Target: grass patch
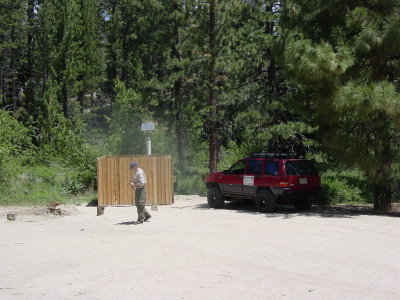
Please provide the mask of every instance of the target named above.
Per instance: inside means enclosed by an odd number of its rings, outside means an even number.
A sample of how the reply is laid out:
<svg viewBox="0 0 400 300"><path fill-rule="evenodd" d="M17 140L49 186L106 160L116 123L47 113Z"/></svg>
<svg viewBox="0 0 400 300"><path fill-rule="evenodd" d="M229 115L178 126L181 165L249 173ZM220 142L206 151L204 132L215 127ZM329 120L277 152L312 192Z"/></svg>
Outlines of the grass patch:
<svg viewBox="0 0 400 300"><path fill-rule="evenodd" d="M19 167L14 178L2 190L0 194L0 205L8 206L15 205L47 205L56 202L78 204L86 202L90 202L97 196L93 190L86 190L79 180L79 174L76 170L52 165L38 165L32 166Z"/></svg>

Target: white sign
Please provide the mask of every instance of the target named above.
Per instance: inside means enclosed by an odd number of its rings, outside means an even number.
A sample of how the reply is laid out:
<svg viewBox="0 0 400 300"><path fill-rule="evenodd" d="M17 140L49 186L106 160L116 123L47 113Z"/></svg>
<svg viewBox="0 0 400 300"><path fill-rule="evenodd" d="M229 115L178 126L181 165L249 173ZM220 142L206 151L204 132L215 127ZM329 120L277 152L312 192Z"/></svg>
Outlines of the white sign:
<svg viewBox="0 0 400 300"><path fill-rule="evenodd" d="M243 185L248 186L254 186L254 176L244 176L243 179Z"/></svg>
<svg viewBox="0 0 400 300"><path fill-rule="evenodd" d="M155 127L153 122L144 122L146 123L142 123L141 128L142 131L153 131Z"/></svg>
<svg viewBox="0 0 400 300"><path fill-rule="evenodd" d="M300 178L299 181L300 184L307 184L308 182L307 178Z"/></svg>

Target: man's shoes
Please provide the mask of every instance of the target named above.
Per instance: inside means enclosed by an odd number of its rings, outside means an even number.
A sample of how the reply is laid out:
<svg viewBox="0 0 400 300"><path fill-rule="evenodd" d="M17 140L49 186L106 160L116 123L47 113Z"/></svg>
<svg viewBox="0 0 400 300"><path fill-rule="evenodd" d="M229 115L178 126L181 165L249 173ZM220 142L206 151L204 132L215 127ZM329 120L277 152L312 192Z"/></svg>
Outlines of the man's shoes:
<svg viewBox="0 0 400 300"><path fill-rule="evenodd" d="M141 224L143 224L143 221L141 220L137 220L136 223L136 225Z"/></svg>
<svg viewBox="0 0 400 300"><path fill-rule="evenodd" d="M147 221L153 216L149 215L146 217L145 217L144 221Z"/></svg>

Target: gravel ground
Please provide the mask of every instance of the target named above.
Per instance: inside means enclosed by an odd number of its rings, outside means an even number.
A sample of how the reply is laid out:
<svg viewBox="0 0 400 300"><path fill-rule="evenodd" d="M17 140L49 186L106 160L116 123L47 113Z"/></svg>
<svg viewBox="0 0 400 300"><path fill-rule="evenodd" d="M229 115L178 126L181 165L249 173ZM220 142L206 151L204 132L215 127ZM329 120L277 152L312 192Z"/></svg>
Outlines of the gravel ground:
<svg viewBox="0 0 400 300"><path fill-rule="evenodd" d="M250 206L235 204L227 205L227 209L215 210L207 208L206 199L195 196L177 196L174 206L158 206L158 211L153 211L151 222L135 226L136 212L134 207L107 207L103 216L96 217L96 207L75 206L61 207L66 212L64 216L49 215L44 208L0 208L0 299L237 299L400 299L400 219L397 214L385 215L375 215L365 210L342 207L330 208L315 208L311 211L302 213L286 207L273 214L256 213ZM8 221L5 216L11 212L16 213L16 221Z"/></svg>

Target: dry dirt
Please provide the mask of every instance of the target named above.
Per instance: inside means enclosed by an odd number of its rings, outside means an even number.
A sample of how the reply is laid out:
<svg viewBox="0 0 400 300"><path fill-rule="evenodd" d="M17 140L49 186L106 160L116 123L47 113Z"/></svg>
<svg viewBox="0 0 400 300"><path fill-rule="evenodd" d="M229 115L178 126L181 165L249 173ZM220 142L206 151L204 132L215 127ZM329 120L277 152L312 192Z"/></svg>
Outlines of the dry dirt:
<svg viewBox="0 0 400 300"><path fill-rule="evenodd" d="M140 225L133 225L136 215L135 207L122 207L106 208L104 216L96 217L96 207L62 207L69 216L58 216L48 215L39 208L0 208L0 299L224 299L400 299L400 219L395 215L375 215L344 209L315 209L306 213L296 212L290 208L282 208L275 214L256 213L251 207L235 204L221 210L207 209L205 198L194 196L178 196L173 206L159 206L150 222ZM6 214L12 212L16 213L16 221L7 221Z"/></svg>

